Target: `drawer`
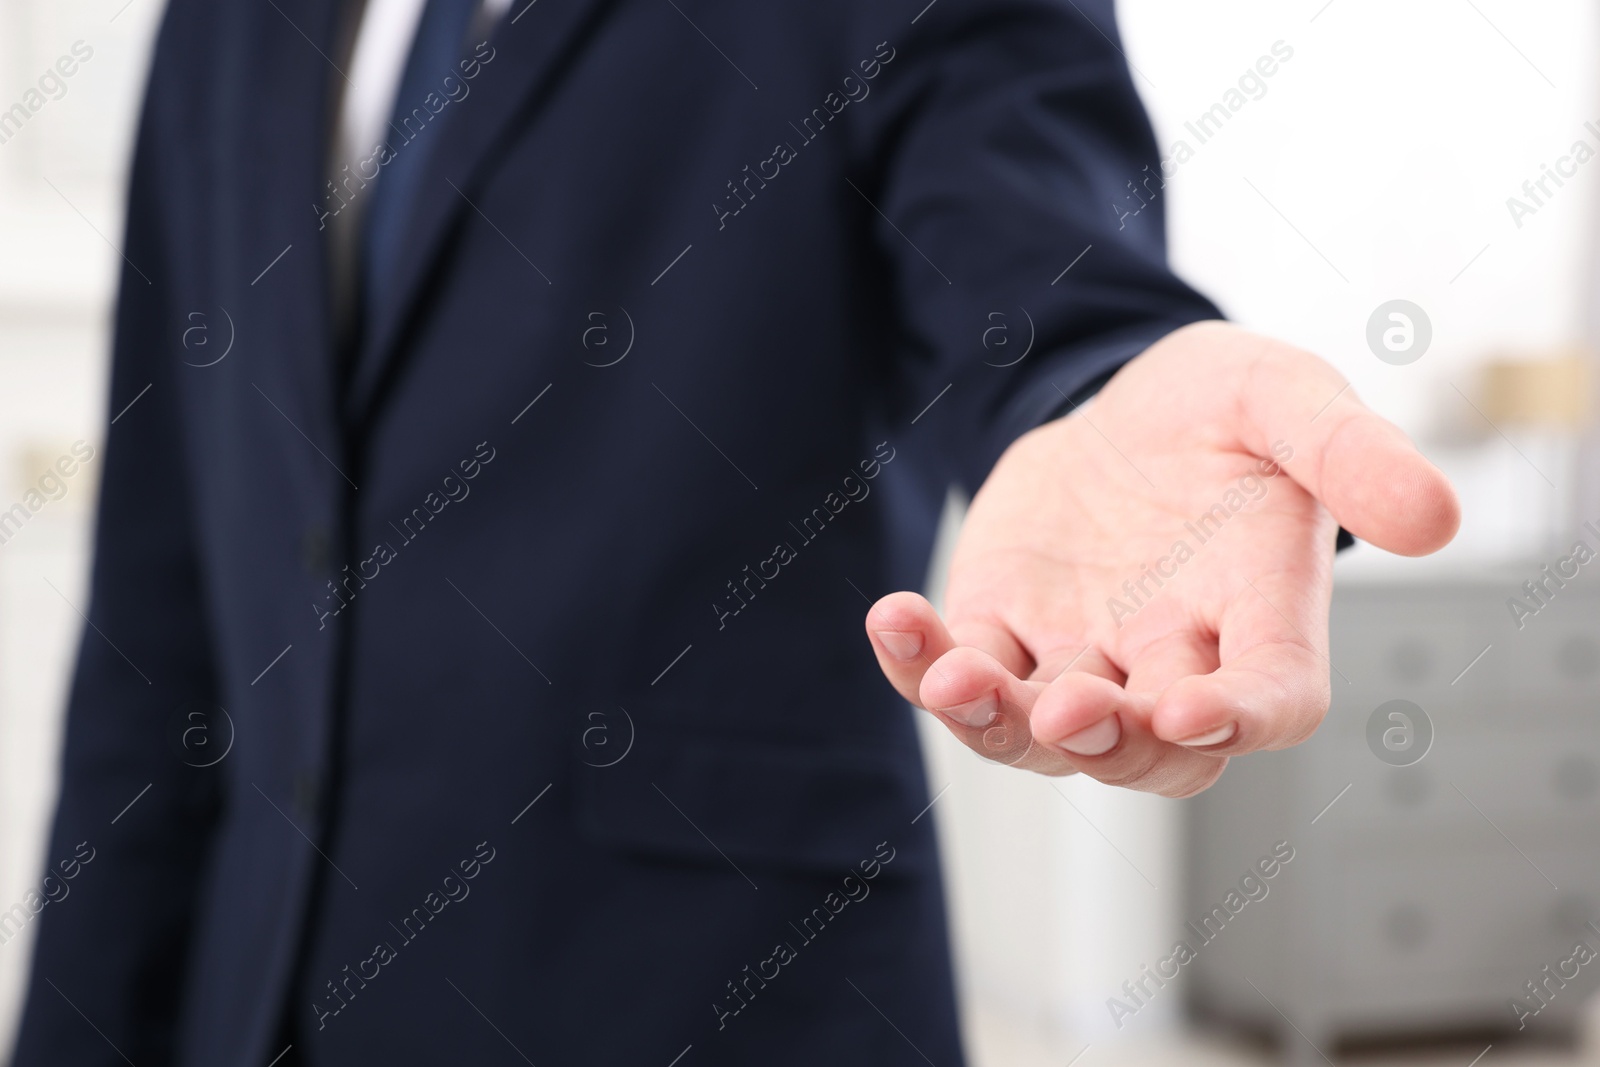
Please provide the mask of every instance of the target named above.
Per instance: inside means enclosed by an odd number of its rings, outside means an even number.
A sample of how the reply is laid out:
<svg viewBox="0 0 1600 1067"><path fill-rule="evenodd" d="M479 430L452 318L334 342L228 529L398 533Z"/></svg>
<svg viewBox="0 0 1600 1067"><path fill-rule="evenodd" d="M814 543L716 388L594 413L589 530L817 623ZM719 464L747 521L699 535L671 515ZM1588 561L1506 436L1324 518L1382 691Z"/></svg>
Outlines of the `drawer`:
<svg viewBox="0 0 1600 1067"><path fill-rule="evenodd" d="M1343 731L1313 740L1303 754L1311 773L1305 777L1308 793L1301 806L1310 805L1313 816L1348 784L1352 786L1317 824L1334 828L1379 825L1388 833L1426 832L1428 828L1457 823L1485 824L1485 815L1507 833L1539 831L1552 822L1600 829L1600 730L1590 723L1582 731L1546 724L1522 730L1485 729L1473 724L1432 717L1434 734L1431 747L1420 761L1404 768L1388 765L1371 752L1365 732Z"/></svg>
<svg viewBox="0 0 1600 1067"><path fill-rule="evenodd" d="M1587 918L1600 919L1600 877L1593 860L1596 840L1518 842L1529 859L1501 840L1499 846L1431 852L1425 844L1410 850L1352 850L1340 859L1335 899L1325 901L1338 919L1317 933L1323 958L1335 960L1343 1000L1353 994L1392 1007L1410 1004L1431 1009L1454 1002L1483 1001L1503 1006L1545 965L1569 956ZM1573 983L1571 1001L1580 1002L1600 986L1599 960ZM1555 890L1528 863L1530 859L1561 888ZM1588 930L1589 944L1600 950L1600 935Z"/></svg>
<svg viewBox="0 0 1600 1067"><path fill-rule="evenodd" d="M1490 710L1503 706L1509 693L1504 665L1492 661L1513 633L1502 594L1496 596L1475 588L1395 587L1336 596L1331 619L1330 658L1337 671L1332 678L1336 693L1373 692L1390 699L1411 699L1425 707L1447 699L1467 710Z"/></svg>

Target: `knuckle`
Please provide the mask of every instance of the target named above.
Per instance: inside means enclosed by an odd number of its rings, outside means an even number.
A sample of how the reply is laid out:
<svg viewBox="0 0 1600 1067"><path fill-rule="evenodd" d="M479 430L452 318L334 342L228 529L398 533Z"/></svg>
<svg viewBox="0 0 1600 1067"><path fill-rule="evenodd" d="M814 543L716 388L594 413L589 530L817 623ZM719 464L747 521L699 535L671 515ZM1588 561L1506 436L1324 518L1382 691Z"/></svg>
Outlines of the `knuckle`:
<svg viewBox="0 0 1600 1067"><path fill-rule="evenodd" d="M1148 790L1148 784L1161 768L1163 757L1158 750L1148 749L1112 758L1106 766L1093 768L1087 771L1091 776L1105 784L1117 787Z"/></svg>
<svg viewBox="0 0 1600 1067"><path fill-rule="evenodd" d="M1270 747L1275 750L1297 746L1309 740L1321 726L1331 706L1331 684L1323 677L1290 712L1291 722L1288 730Z"/></svg>
<svg viewBox="0 0 1600 1067"><path fill-rule="evenodd" d="M1224 757L1214 760L1214 766L1202 766L1197 774L1180 783L1175 783L1172 791L1163 791L1162 795L1177 799L1185 799L1195 796L1209 788L1218 781L1226 769L1228 758Z"/></svg>

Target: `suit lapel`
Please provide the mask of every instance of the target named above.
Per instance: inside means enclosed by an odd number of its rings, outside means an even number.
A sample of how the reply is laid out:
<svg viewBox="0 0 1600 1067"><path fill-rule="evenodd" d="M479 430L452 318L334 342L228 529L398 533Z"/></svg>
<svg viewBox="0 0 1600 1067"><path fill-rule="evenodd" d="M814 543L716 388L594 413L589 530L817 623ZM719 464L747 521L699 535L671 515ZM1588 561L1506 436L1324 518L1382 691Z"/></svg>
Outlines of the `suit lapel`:
<svg viewBox="0 0 1600 1067"><path fill-rule="evenodd" d="M372 309L346 400L345 416L359 425L377 401L399 355L405 331L420 302L418 294L458 220L472 211L479 185L517 129L598 24L612 0L515 0L488 43L493 51L472 86L472 93L445 111L440 143L430 152L388 306Z"/></svg>

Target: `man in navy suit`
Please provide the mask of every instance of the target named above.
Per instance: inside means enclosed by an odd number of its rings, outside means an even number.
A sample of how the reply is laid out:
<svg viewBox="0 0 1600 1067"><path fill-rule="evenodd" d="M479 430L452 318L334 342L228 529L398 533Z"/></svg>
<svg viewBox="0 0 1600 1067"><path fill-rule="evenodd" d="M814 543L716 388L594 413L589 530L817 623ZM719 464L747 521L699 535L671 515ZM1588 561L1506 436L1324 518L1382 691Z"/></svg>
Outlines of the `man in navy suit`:
<svg viewBox="0 0 1600 1067"><path fill-rule="evenodd" d="M1160 165L1104 0L771 0L432 0L422 3L172 0L157 45L132 173L92 596L67 722L61 799L47 860L73 887L43 915L17 1064L959 1064L961 1056L927 792L906 700L930 709L981 756L1181 797L1213 782L1230 755L1303 740L1327 708L1326 617L1336 528L1405 554L1433 551L1454 533L1457 504L1444 478L1314 357L1235 329L1165 267L1160 200L1133 217L1114 207ZM975 492L941 618L917 595L949 484Z"/></svg>

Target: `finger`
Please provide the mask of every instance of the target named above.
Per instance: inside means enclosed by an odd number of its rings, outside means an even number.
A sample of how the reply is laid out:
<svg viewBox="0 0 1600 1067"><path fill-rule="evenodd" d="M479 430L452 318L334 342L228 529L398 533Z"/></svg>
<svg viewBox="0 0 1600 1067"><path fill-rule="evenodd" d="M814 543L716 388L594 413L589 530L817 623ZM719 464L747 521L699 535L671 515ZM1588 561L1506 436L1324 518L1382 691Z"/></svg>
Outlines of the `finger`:
<svg viewBox="0 0 1600 1067"><path fill-rule="evenodd" d="M1224 770L1226 759L1171 744L1152 735L1145 726L1150 716L1150 698L1131 693L1102 678L1071 671L1047 687L1034 704L1030 721L1038 749L1060 751L1070 765L1104 783L1172 797L1188 797L1211 785Z"/></svg>
<svg viewBox="0 0 1600 1067"><path fill-rule="evenodd" d="M958 740L986 759L1046 774L1072 774L1073 768L1060 751L1036 744L1029 723L1030 712L1045 684L1020 680L985 651L959 646L938 659L924 675L918 703L939 718Z"/></svg>
<svg viewBox="0 0 1600 1067"><path fill-rule="evenodd" d="M1086 673L1100 677L1120 686L1126 681L1126 675L1101 649L1090 644L1081 644L1074 647L1065 647L1039 653L1037 664L1029 677L1033 680L1049 683L1068 671Z"/></svg>
<svg viewBox="0 0 1600 1067"><path fill-rule="evenodd" d="M1158 738L1210 753L1236 754L1259 749L1277 749L1300 743L1312 734L1325 716L1330 698L1325 606L1318 608L1317 598L1296 594L1289 581L1266 578L1246 585L1223 616L1220 643L1221 667L1212 673L1176 680L1159 696L1150 725Z"/></svg>
<svg viewBox="0 0 1600 1067"><path fill-rule="evenodd" d="M1355 536L1400 555L1413 556L1435 552L1453 538L1460 524L1460 505L1447 478L1415 448L1407 436L1396 426L1367 409L1336 369L1317 357L1279 342L1263 340L1264 350L1242 364L1240 442L1250 453L1275 460Z"/></svg>
<svg viewBox="0 0 1600 1067"><path fill-rule="evenodd" d="M1261 646L1236 662L1208 676L1196 677L1173 684L1158 702L1151 728L1155 735L1191 749L1212 754L1240 754L1254 750L1287 748L1309 738L1326 714L1329 699L1326 668L1303 649L1290 646Z"/></svg>
<svg viewBox="0 0 1600 1067"><path fill-rule="evenodd" d="M1009 628L995 622L984 620L952 620L950 631L957 645L978 648L993 657L1009 672L1019 678L1027 678L1033 673L1035 664L1033 658L1018 640Z"/></svg>
<svg viewBox="0 0 1600 1067"><path fill-rule="evenodd" d="M1219 665L1216 637L1191 631L1175 630L1167 633L1138 650L1131 663L1126 686L1130 692L1157 696L1174 683L1191 676L1211 674Z"/></svg>
<svg viewBox="0 0 1600 1067"><path fill-rule="evenodd" d="M1032 733L1039 742L1062 749L1072 758L1106 756L1122 744L1130 726L1142 728L1141 721L1148 722L1153 701L1140 699L1110 680L1089 673L1067 672L1044 688L1050 699L1035 703L1031 717Z"/></svg>
<svg viewBox="0 0 1600 1067"><path fill-rule="evenodd" d="M1018 678L1049 682L1068 669L1096 674L1120 684L1126 679L1121 670L1097 647L1086 641L1056 641L1051 644L1030 649L1021 642L1010 627L1000 623L982 619L951 619L950 631L957 645L979 648L995 658L1003 667Z"/></svg>
<svg viewBox="0 0 1600 1067"><path fill-rule="evenodd" d="M915 705L922 706L919 692L923 678L934 662L955 647L955 642L931 604L920 595L909 592L897 592L882 598L870 608L865 621L865 628L881 669L886 677L903 698Z"/></svg>

